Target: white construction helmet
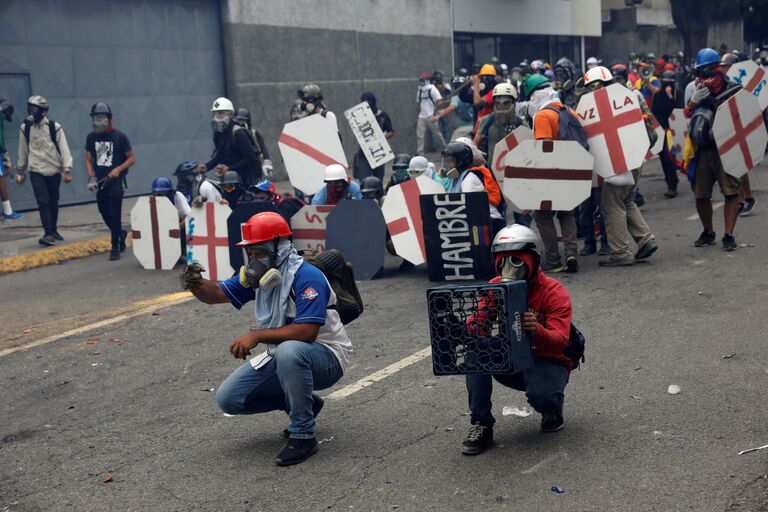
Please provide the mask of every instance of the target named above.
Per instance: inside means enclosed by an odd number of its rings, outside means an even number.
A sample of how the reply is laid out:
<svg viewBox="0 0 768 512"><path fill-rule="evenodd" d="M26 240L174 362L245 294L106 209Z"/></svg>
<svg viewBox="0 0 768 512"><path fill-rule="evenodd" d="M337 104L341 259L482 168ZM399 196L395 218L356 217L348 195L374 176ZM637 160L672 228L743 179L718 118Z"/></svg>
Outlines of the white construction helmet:
<svg viewBox="0 0 768 512"><path fill-rule="evenodd" d="M341 180L346 181L348 178L346 173L346 169L340 164L332 164L327 166L324 172L324 181L326 182L337 181Z"/></svg>
<svg viewBox="0 0 768 512"><path fill-rule="evenodd" d="M411 178L415 178L423 174L429 167L429 163L427 159L423 156L414 156L409 163L408 169L408 173Z"/></svg>
<svg viewBox="0 0 768 512"><path fill-rule="evenodd" d="M503 82L496 85L493 90L492 97L494 98L498 96L510 96L516 100L518 97L518 93L515 87L511 83Z"/></svg>
<svg viewBox="0 0 768 512"><path fill-rule="evenodd" d="M232 102L228 99L224 97L220 97L213 101L211 112L220 111L232 111L234 114L234 107Z"/></svg>
<svg viewBox="0 0 768 512"><path fill-rule="evenodd" d="M589 57L586 62L586 66L588 70L593 68L599 65L597 58L593 57Z"/></svg>
<svg viewBox="0 0 768 512"><path fill-rule="evenodd" d="M531 229L525 226L518 224L513 224L501 229L494 238L491 248L492 254L517 251L529 250L533 252L540 258L542 253L541 247L542 243L538 235Z"/></svg>
<svg viewBox="0 0 768 512"><path fill-rule="evenodd" d="M598 66L588 70L584 77L584 86L587 86L591 83L598 81L608 83L613 80L613 76L609 69L603 66Z"/></svg>
<svg viewBox="0 0 768 512"><path fill-rule="evenodd" d="M467 137L459 137L455 139L455 142L460 142L466 145L471 148L473 155L473 164L478 165L486 161L486 153L480 151L471 138Z"/></svg>

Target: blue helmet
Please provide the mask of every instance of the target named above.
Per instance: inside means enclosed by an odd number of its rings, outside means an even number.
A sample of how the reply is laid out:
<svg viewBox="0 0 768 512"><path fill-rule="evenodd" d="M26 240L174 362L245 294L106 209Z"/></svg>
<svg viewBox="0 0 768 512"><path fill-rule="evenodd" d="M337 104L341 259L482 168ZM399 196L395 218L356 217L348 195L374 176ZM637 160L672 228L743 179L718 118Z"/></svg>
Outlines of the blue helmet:
<svg viewBox="0 0 768 512"><path fill-rule="evenodd" d="M704 48L699 51L696 56L694 69L714 64L719 64L721 60L720 56L717 51L711 48Z"/></svg>
<svg viewBox="0 0 768 512"><path fill-rule="evenodd" d="M270 193L272 192L270 186L271 188L271 181L269 180L262 180L253 186L254 190L258 190Z"/></svg>
<svg viewBox="0 0 768 512"><path fill-rule="evenodd" d="M190 174L193 174L198 166L198 162L193 160L185 161L179 164L174 173L174 175L178 177Z"/></svg>
<svg viewBox="0 0 768 512"><path fill-rule="evenodd" d="M172 183L170 179L166 177L157 177L153 179L151 189L152 187L152 193L157 194L161 194L169 192L172 190Z"/></svg>

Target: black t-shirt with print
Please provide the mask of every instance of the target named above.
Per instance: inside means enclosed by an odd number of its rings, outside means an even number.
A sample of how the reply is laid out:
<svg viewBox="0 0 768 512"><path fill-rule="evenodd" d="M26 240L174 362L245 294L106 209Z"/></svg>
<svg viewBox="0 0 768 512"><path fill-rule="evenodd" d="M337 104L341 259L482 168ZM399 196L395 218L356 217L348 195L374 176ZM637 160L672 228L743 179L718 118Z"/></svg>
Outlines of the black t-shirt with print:
<svg viewBox="0 0 768 512"><path fill-rule="evenodd" d="M88 134L86 141L85 150L91 154L95 174L97 179L101 179L111 172L114 168L124 163L127 159L126 153L132 150L129 140L124 133L116 129L110 130L112 131L99 133L92 132Z"/></svg>
<svg viewBox="0 0 768 512"><path fill-rule="evenodd" d="M379 111L375 116L378 123L380 127L385 134L388 132L392 132L394 131L390 117L384 111Z"/></svg>

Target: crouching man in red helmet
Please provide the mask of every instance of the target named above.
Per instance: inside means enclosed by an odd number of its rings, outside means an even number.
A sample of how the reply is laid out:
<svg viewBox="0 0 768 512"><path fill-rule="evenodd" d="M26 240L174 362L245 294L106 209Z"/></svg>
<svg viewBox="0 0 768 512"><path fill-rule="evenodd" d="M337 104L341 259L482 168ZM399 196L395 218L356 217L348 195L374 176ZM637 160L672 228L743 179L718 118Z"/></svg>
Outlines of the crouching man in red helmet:
<svg viewBox="0 0 768 512"><path fill-rule="evenodd" d="M461 447L464 455L476 455L485 451L493 443L493 427L495 422L491 400L493 379L505 386L525 392L530 405L542 415L541 430L546 433L558 431L564 427L563 414L564 391L574 364L573 360L563 352L568 343L571 330L572 307L569 293L561 283L545 275L541 269L541 241L536 233L527 227L515 224L501 229L494 238L492 252L495 259L498 276L492 279L491 283L520 280L526 280L528 289L528 311L523 315L522 328L530 334L533 357L533 366L516 374L471 374L466 376L471 425L469 432ZM482 307L472 320L478 325L483 325Z"/></svg>
<svg viewBox="0 0 768 512"><path fill-rule="evenodd" d="M274 459L275 463L282 466L300 463L318 451L318 443L315 437L315 419L323 405L323 400L312 392L330 387L341 378L352 349L350 340L335 308L337 298L323 273L301 259L289 238L292 234L288 223L276 212L263 212L253 216L242 228L242 240L238 245L245 248L247 259L239 274L223 282L210 281L202 278L203 269L198 263L186 266L181 275L182 286L190 291L201 301L208 304L230 303L239 310L248 301L255 301L256 328L237 338L229 346L234 358L243 359L260 343L266 351L244 363L223 382L216 394L217 403L224 412L231 414L251 414L282 410L289 415L290 425L283 433L288 439L287 445Z"/></svg>

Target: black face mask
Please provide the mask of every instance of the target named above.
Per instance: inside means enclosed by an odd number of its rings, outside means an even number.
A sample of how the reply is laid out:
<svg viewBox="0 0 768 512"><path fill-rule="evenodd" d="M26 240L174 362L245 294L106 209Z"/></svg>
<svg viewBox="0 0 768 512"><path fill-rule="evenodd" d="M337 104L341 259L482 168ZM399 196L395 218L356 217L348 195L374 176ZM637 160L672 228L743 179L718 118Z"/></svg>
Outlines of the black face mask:
<svg viewBox="0 0 768 512"><path fill-rule="evenodd" d="M35 105L28 105L28 113L32 118L33 122L38 123L45 117L47 110L39 107Z"/></svg>
<svg viewBox="0 0 768 512"><path fill-rule="evenodd" d="M223 198L231 205L237 204L241 194L240 187L236 186L234 190L227 192L222 189L221 192Z"/></svg>

